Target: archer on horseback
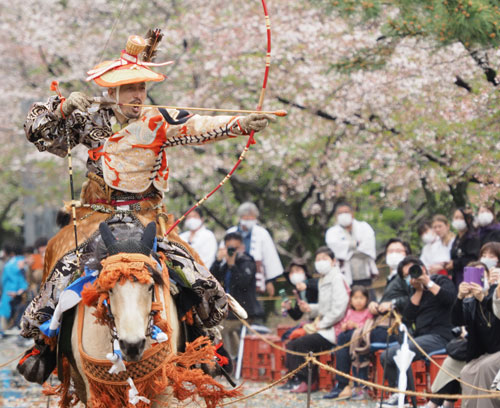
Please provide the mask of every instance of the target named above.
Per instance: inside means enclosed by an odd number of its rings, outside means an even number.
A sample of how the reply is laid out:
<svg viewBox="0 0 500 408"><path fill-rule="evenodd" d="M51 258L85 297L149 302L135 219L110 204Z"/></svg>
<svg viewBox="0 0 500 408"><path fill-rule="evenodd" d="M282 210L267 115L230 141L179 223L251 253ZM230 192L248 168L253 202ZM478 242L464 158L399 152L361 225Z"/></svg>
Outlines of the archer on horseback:
<svg viewBox="0 0 500 408"><path fill-rule="evenodd" d="M87 180L83 185L75 219L78 239L72 232L72 226L66 224L49 243L45 258L43 282L39 293L27 308L21 322L22 336L35 339L35 347L23 359L18 369L29 381L44 382L49 375L53 364L51 355L40 331L40 325L51 318L61 293L81 272L85 263L93 261L94 251L99 239L98 224L105 221L112 229L142 228L155 219L164 228L164 219L172 226L172 217L167 216L162 201L164 192L168 191L168 167L165 149L181 145L200 145L239 136L246 136L264 129L272 117L265 114L254 113L247 116L208 116L194 115L184 110L143 107L146 97L146 82L164 80L165 76L153 71L150 66L167 65L151 63L156 47L162 36L156 29L147 41L137 35L129 37L126 48L118 59L101 63L88 73L88 79L107 89L102 98L90 98L79 92L72 92L66 100L60 95L51 97L46 103L35 103L31 108L24 126L27 138L41 151L47 151L64 158L72 147L82 144L90 150L87 164ZM227 299L223 290L194 251L180 239L174 229L166 238L164 230L158 240L158 250L164 252L174 267L178 267L191 287L199 296L200 302L193 308L193 324L214 339L215 334L209 332L227 315Z"/></svg>

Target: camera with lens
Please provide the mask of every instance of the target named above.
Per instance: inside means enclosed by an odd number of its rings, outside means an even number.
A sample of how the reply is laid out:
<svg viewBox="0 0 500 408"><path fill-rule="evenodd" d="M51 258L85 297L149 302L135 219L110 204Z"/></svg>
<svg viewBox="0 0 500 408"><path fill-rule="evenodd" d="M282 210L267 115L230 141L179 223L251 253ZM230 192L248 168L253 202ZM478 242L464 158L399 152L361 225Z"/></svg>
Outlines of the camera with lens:
<svg viewBox="0 0 500 408"><path fill-rule="evenodd" d="M422 267L416 263L409 268L409 274L412 279L418 279L423 273Z"/></svg>
<svg viewBox="0 0 500 408"><path fill-rule="evenodd" d="M236 248L234 247L227 247L227 253L229 257L230 255L230 257L234 255L236 251Z"/></svg>

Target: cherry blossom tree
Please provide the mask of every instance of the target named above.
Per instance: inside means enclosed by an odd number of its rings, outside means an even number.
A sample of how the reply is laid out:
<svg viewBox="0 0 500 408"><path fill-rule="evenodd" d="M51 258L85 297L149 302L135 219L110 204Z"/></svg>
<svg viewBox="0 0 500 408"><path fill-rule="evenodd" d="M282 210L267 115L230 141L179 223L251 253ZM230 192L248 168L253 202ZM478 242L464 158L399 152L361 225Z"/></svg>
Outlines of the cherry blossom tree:
<svg viewBox="0 0 500 408"><path fill-rule="evenodd" d="M351 14L333 6L325 13L326 2L299 0L268 0L273 38L271 68L264 109L287 109L290 114L256 136L256 142L231 181L205 204L213 224L220 232L235 221L235 207L244 200L254 200L262 211L262 221L272 231L285 254L311 251L324 242L324 231L332 222L334 204L344 197L359 206L359 215L377 227L379 242L398 232L409 237L420 220L437 211L450 211L452 206L473 205L496 198L500 184L493 163L498 162L498 98L494 84L485 78L485 69L470 54L475 51L488 58L488 67L496 67L500 54L491 47L493 38L485 42L446 37L442 41L427 28L424 34L409 32L403 2L388 6L373 1L376 10L352 10ZM39 3L31 0L10 5L1 10L5 23L0 28L4 41L0 45L4 60L0 67L3 79L1 143L9 162L0 170L4 184L16 165L21 173L46 174L47 162L52 163L48 184L60 194L39 194L39 200L68 198L65 160L39 153L23 139L22 122L31 101L47 99L51 80L59 80L64 94L79 90L95 96L102 90L84 81L85 72L101 60L116 56L130 33L144 34L150 27L160 27L166 33L158 60L173 59L175 63L164 70L169 79L148 87L150 103L170 105L253 109L257 103L264 69L266 45L264 20L259 1L181 0L141 2L92 0L46 1L41 11ZM200 148L177 148L168 153L172 176L171 189L165 199L170 211L178 216L216 185L227 174L246 142L243 137ZM85 152L77 149L79 182L83 179ZM0 194L1 209L22 191ZM397 27L407 27L399 35Z"/></svg>

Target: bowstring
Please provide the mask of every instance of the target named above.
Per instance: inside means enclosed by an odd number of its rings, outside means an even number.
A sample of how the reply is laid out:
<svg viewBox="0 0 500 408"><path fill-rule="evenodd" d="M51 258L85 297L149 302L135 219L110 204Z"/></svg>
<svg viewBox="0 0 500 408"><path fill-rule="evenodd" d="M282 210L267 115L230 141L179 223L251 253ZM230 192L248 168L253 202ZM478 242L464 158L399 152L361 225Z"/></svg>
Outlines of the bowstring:
<svg viewBox="0 0 500 408"><path fill-rule="evenodd" d="M122 13L125 7L126 1L127 0L122 0L120 8L117 16L115 17L111 30L108 35L107 39L103 48L100 54L100 57L97 64L96 65L100 64L102 61L107 48L119 22L121 18ZM130 0L129 1L128 3L130 3Z"/></svg>

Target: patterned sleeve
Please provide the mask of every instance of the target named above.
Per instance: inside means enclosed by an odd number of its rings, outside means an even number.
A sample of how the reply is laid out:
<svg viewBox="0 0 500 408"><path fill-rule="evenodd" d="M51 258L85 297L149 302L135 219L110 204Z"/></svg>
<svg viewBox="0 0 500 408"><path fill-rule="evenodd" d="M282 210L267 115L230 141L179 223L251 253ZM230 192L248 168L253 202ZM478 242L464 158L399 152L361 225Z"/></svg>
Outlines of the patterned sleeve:
<svg viewBox="0 0 500 408"><path fill-rule="evenodd" d="M166 142L166 147L170 147L182 145L201 145L247 134L240 128L238 121L242 116L209 116L193 115L182 124L174 125L169 125L167 129Z"/></svg>
<svg viewBox="0 0 500 408"><path fill-rule="evenodd" d="M66 120L62 119L54 113L59 107L60 99L57 95L49 98L46 103L36 103L31 107L24 125L24 129L28 140L36 146L39 151L47 151L61 157L65 157L67 153L67 139L65 127L67 123L69 130L71 147L76 146L80 141L84 126L86 113L76 111L69 116Z"/></svg>

